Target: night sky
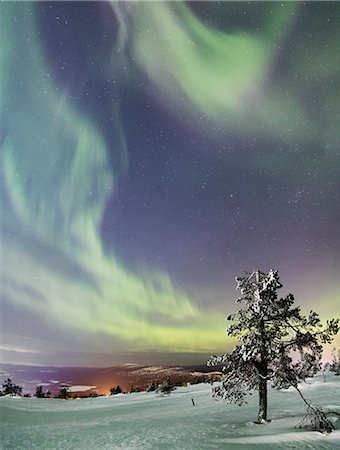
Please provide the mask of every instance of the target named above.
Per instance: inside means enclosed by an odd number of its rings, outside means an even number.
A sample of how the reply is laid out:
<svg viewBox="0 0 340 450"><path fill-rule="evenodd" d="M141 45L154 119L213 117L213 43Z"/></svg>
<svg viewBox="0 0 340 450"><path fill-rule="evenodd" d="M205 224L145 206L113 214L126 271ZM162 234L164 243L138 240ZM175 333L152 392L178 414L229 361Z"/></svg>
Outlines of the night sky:
<svg viewBox="0 0 340 450"><path fill-rule="evenodd" d="M201 356L231 349L225 334L225 317L237 309L234 277L242 275L244 271L278 269L283 284L282 295L292 292L306 314L313 307L324 319L340 316L339 287L339 180L340 4L336 2L289 3L269 2L130 2L1 2L0 7L1 285L1 351L3 362L16 363L86 365L111 365L120 362L204 362Z"/></svg>

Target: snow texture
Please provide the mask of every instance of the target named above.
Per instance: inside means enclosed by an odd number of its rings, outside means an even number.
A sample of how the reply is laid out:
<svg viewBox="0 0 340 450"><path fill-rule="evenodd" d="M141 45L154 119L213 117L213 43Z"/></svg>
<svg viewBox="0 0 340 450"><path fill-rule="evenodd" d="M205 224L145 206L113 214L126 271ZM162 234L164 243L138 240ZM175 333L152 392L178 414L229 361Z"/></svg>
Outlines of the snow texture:
<svg viewBox="0 0 340 450"><path fill-rule="evenodd" d="M213 449L236 450L340 450L340 435L339 424L336 424L336 431L328 436L314 431L294 428L304 415L304 406L297 393L291 390L281 390L269 389L269 416L272 421L265 425L258 425L252 422L257 416L257 393L248 397L249 403L243 406L228 405L222 400L214 400L211 396L211 385L202 384L178 388L170 396L161 396L156 393L138 393L69 401L57 399L18 398L0 397L1 425L0 449L85 449L144 450L161 449L206 450ZM322 374L301 384L301 390L309 399L320 405L340 410L340 377L327 373L327 382L323 382Z"/></svg>
<svg viewBox="0 0 340 450"><path fill-rule="evenodd" d="M75 385L67 388L67 391L72 393L73 392L83 392L94 389L98 386L93 386L79 385Z"/></svg>

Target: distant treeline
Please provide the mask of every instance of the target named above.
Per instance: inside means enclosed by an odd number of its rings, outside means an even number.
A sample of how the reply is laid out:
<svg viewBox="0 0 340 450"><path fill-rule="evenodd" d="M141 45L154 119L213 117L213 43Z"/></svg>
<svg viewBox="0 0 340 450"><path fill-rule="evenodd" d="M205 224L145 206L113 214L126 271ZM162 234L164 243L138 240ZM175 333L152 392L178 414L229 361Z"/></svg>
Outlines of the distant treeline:
<svg viewBox="0 0 340 450"><path fill-rule="evenodd" d="M192 377L189 382L181 377L173 378L170 377L153 380L147 385L138 385L132 384L128 389L124 390L118 385L110 388L110 395L125 394L140 392L157 392L164 395L169 394L178 387L182 386L186 386L190 384L209 383L219 380L220 376L217 374L204 374ZM106 395L96 392L81 393L77 392L74 393L69 390L70 386L64 384L59 387L59 391L53 396L49 390L43 390L43 385L37 385L34 397L39 398L73 399L86 398L94 398ZM2 383L2 390L0 390L0 396L11 395L16 395L26 397L31 397L30 393L23 394L23 388L20 386L13 383L11 379L9 378Z"/></svg>
<svg viewBox="0 0 340 450"><path fill-rule="evenodd" d="M186 377L181 374L174 376L160 377L147 383L149 384L144 383L140 385L135 384L131 384L129 388L124 390L119 385L110 387L110 395L127 394L139 392L156 392L165 395L169 394L178 387L185 386L192 384L208 383L212 383L216 381L220 381L221 373L217 372L196 375L190 374L192 376ZM59 387L59 391L53 396L49 390L44 391L42 385L38 385L33 396L37 398L75 399L84 398L94 398L106 395L94 391L81 393L79 392L72 392L69 390L70 386L64 384ZM8 377L2 384L2 388L0 391L0 396L11 395L15 395L25 397L31 397L31 394L27 393L24 394L21 386L17 385ZM333 372L336 376L340 375L340 350L334 348L332 354L332 361L323 365L323 372L328 371Z"/></svg>

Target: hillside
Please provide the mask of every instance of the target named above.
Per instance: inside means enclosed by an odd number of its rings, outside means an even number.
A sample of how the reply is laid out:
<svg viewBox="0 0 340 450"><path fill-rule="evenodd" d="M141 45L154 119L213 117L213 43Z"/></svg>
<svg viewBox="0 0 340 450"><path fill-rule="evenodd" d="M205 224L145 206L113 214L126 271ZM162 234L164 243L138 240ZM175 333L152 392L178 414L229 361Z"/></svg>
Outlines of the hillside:
<svg viewBox="0 0 340 450"><path fill-rule="evenodd" d="M170 396L161 396L155 393L139 393L70 401L52 399L0 398L2 449L42 449L123 450L208 450L212 449L235 450L334 450L340 449L340 432L338 423L336 431L329 435L324 435L314 431L294 428L304 415L304 407L298 395L293 390L277 391L269 389L269 415L272 421L264 426L252 423L257 414L257 395L250 396L248 405L240 407L213 400L210 386L206 384L198 385L178 388ZM309 398L325 407L340 408L340 378L329 374L326 384L320 376L301 385L302 392Z"/></svg>
<svg viewBox="0 0 340 450"><path fill-rule="evenodd" d="M181 367L149 366L143 366L135 364L127 364L106 368L89 368L28 366L6 365L0 365L0 382L6 378L11 377L13 381L23 387L24 392L34 394L37 385L41 384L53 394L57 393L61 384L66 384L70 386L84 386L79 391L86 391L85 387L89 387L88 392L96 392L99 394L108 394L111 386L120 385L124 391L128 391L133 387L140 390L144 390L151 381L160 382L170 377L172 383L176 383L181 384L203 382L219 378L219 373L211 369L204 366ZM74 388L72 392L77 392Z"/></svg>

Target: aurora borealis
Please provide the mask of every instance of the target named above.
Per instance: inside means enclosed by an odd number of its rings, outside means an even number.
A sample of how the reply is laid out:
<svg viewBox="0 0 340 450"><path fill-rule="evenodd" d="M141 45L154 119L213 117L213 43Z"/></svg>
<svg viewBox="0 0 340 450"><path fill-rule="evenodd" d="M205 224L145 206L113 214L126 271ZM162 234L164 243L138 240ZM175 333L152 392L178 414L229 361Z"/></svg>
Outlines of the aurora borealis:
<svg viewBox="0 0 340 450"><path fill-rule="evenodd" d="M4 362L47 364L100 365L123 361L152 361L152 354L164 355L164 360L183 362L198 353L214 353L228 349L224 317L236 310L234 277L254 268L278 268L283 286L282 295L292 291L304 311L314 308L324 318L339 316L339 96L340 88L339 39L339 4L335 2L249 2L1 2L0 7L0 77L1 213L1 351Z"/></svg>

